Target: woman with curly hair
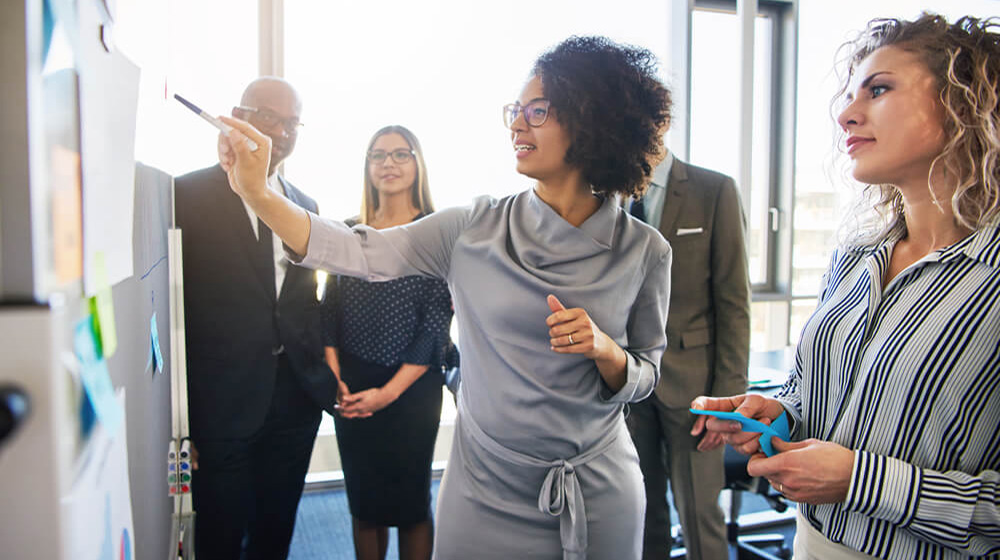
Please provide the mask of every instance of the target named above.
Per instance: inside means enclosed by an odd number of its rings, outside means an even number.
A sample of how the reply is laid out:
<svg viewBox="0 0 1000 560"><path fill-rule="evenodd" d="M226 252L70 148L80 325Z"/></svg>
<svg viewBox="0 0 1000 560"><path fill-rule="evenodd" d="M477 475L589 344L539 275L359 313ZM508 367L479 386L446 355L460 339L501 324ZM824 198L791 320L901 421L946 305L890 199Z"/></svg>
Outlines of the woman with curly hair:
<svg viewBox="0 0 1000 560"><path fill-rule="evenodd" d="M695 408L736 411L769 422L786 413L793 418L792 444L773 439L778 455L768 458L758 452L757 434L742 433L728 422L708 421L709 429L721 431L738 450L754 454L747 469L751 475L766 477L779 492L799 503L795 558L882 558L886 559L1000 557L1000 305L1000 35L997 21L964 17L951 24L942 17L926 13L914 21L877 19L852 44L838 121L854 177L876 193L877 227L859 228L852 240L836 250L815 310L800 336L796 365L776 399L751 394L718 399L698 397Z"/></svg>
<svg viewBox="0 0 1000 560"><path fill-rule="evenodd" d="M645 499L638 458L622 416L623 405L646 398L657 381L659 360L664 349L672 251L659 233L623 211L615 196L641 193L663 152L661 134L669 118L670 93L655 76L655 60L649 52L596 37L572 37L541 56L516 102L503 108L518 172L537 181L531 190L500 199L478 198L470 207L442 210L409 224L377 231L361 225L353 228L303 212L267 192L264 182L268 149L249 152L239 141L245 133L263 146L268 140L244 122L228 119L237 129L219 153L232 185L286 243L301 264L374 280L417 274L446 279L453 295L463 354L457 432L438 498L435 559L639 559Z"/></svg>

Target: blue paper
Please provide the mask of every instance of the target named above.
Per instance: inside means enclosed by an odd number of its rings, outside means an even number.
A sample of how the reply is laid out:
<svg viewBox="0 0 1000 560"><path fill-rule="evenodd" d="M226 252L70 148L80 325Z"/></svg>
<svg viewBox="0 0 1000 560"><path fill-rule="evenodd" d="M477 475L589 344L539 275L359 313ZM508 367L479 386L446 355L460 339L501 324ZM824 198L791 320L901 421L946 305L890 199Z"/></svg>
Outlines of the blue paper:
<svg viewBox="0 0 1000 560"><path fill-rule="evenodd" d="M74 351L81 365L81 379L85 392L91 403L98 419L102 423L109 434L114 435L123 418L123 411L115 395L106 362L98 353L97 347L98 343L92 317L88 316L76 324L74 331Z"/></svg>
<svg viewBox="0 0 1000 560"><path fill-rule="evenodd" d="M783 441L789 441L790 435L787 415L785 411L769 426L760 421L749 418L740 413L692 409L691 412L696 414L713 416L725 420L736 421L741 424L743 431L761 433L761 436L758 440L762 451L769 457L777 454L771 443L771 437L777 437Z"/></svg>
<svg viewBox="0 0 1000 560"><path fill-rule="evenodd" d="M151 318L150 325L151 339L153 359L155 362L155 370L162 372L163 370L163 358L158 337L158 333L156 317L156 312L154 311Z"/></svg>

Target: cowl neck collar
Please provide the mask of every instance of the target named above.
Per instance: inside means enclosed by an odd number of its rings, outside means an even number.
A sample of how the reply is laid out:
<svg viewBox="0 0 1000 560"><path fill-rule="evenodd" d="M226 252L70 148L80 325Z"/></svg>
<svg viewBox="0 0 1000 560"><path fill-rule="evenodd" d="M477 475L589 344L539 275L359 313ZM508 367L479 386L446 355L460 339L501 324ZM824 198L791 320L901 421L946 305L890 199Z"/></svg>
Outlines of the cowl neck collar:
<svg viewBox="0 0 1000 560"><path fill-rule="evenodd" d="M535 267L544 267L584 259L611 249L613 242L615 223L620 210L612 197L601 197L602 205L578 227L571 225L531 189L516 197L510 226L512 247L523 264Z"/></svg>

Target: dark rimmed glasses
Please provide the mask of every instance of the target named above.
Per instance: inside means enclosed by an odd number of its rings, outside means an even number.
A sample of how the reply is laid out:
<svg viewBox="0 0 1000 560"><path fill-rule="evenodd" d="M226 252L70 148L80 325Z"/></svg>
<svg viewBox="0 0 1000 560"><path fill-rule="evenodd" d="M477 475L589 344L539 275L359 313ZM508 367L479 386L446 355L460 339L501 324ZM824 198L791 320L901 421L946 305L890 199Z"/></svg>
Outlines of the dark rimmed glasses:
<svg viewBox="0 0 1000 560"><path fill-rule="evenodd" d="M285 131L289 134L297 134L300 128L305 125L296 117L282 117L276 113L267 109L262 109L244 106L239 106L235 108L251 114L247 119L253 124L259 128L270 129L280 123Z"/></svg>
<svg viewBox="0 0 1000 560"><path fill-rule="evenodd" d="M536 99L522 106L519 102L508 104L503 107L503 112L504 124L509 129L517 119L519 114L523 114L526 123L532 127L541 127L546 121L550 111L550 101L546 99Z"/></svg>
<svg viewBox="0 0 1000 560"><path fill-rule="evenodd" d="M388 152L381 150L377 150L369 151L367 155L367 160L371 163L377 165L382 165L389 157L395 164L404 164L410 161L415 156L412 150L402 148Z"/></svg>

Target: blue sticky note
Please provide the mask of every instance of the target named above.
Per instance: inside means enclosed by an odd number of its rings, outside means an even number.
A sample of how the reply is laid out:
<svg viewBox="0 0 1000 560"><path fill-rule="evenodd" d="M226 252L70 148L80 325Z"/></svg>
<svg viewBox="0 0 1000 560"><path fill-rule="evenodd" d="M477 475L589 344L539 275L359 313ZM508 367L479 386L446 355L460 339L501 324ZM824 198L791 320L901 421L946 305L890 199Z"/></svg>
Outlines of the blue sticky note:
<svg viewBox="0 0 1000 560"><path fill-rule="evenodd" d="M736 421L741 424L743 431L760 433L762 434L758 441L762 450L766 456L771 457L777 453L771 445L771 437L776 437L787 442L790 438L790 433L787 415L785 411L769 426L757 420L751 419L740 413L704 410L690 408L690 412L697 414L713 416L725 420Z"/></svg>
<svg viewBox="0 0 1000 560"><path fill-rule="evenodd" d="M151 340L153 356L155 363L156 370L163 372L163 358L158 337L158 333L156 316L156 312L154 311L151 318L150 325Z"/></svg>
<svg viewBox="0 0 1000 560"><path fill-rule="evenodd" d="M85 392L91 403L98 419L105 427L109 434L114 435L123 418L123 412L115 394L108 370L106 361L98 355L98 342L94 327L93 318L89 316L77 323L74 329L74 351L80 363L81 369L80 376Z"/></svg>

